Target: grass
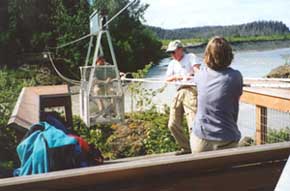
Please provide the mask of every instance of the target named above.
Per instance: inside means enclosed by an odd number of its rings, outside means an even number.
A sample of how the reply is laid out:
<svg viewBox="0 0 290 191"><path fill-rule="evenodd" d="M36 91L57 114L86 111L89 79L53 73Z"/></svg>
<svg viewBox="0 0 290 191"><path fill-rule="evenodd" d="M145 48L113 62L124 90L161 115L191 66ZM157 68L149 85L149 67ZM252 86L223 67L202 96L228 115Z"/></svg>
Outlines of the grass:
<svg viewBox="0 0 290 191"><path fill-rule="evenodd" d="M235 36L225 37L228 41L232 43L249 42L269 41L284 40L290 40L290 34L287 34L283 35L279 35L261 36ZM209 38L192 38L188 39L181 39L182 42L187 45L190 44L192 45L203 44L207 43L209 40ZM163 40L161 40L163 47L166 47L170 41L171 40L165 39Z"/></svg>

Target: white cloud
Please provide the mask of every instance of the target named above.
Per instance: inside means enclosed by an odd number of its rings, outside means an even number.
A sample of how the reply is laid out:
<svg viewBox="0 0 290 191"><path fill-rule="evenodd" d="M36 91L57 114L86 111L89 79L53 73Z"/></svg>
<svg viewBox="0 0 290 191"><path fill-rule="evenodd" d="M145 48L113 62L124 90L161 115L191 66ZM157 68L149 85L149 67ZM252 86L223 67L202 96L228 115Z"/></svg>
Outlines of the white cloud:
<svg viewBox="0 0 290 191"><path fill-rule="evenodd" d="M141 0L141 2L147 3L150 5L145 14L145 19L147 20L147 24L167 28L172 28L191 27L211 25L223 25L240 24L260 20L279 20L290 26L290 1L286 0L266 0L268 1L260 0L222 0L218 1L210 0Z"/></svg>

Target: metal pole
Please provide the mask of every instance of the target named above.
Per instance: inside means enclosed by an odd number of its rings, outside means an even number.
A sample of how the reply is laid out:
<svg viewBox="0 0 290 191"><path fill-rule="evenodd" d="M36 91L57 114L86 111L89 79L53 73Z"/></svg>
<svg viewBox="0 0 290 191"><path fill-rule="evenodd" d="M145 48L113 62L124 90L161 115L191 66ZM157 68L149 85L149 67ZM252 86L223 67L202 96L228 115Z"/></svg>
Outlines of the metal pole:
<svg viewBox="0 0 290 191"><path fill-rule="evenodd" d="M85 66L87 66L89 61L89 59L91 52L93 40L94 36L91 36L90 39L89 43L88 50L86 58Z"/></svg>

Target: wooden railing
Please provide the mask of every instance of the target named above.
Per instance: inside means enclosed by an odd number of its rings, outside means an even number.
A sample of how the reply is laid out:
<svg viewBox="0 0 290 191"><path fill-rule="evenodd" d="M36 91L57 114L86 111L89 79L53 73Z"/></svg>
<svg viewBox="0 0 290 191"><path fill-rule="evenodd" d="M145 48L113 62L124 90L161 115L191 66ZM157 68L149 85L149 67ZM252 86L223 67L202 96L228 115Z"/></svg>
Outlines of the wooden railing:
<svg viewBox="0 0 290 191"><path fill-rule="evenodd" d="M256 144L260 145L266 143L267 135L267 109L272 109L277 110L283 112L290 112L290 91L289 89L285 89L263 88L244 88L243 94L241 97L241 102L245 103L250 104L256 105Z"/></svg>
<svg viewBox="0 0 290 191"><path fill-rule="evenodd" d="M105 165L85 168L73 169L29 176L0 179L0 191L25 191L23 190L36 191L75 190L101 190L107 191L120 190L133 191L137 190L142 191L149 191L170 190L174 191L187 190L227 190L274 190L290 152L290 142L278 143L236 148L192 154L175 156L174 153L159 154L140 157L122 159L110 161L106 161Z"/></svg>

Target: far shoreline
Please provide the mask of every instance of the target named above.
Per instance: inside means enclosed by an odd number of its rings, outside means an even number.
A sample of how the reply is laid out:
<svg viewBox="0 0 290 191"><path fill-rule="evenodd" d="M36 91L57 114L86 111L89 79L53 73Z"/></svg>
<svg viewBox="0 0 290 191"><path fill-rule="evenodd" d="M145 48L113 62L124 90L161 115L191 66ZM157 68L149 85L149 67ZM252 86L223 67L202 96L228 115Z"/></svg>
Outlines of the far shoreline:
<svg viewBox="0 0 290 191"><path fill-rule="evenodd" d="M249 51L262 51L278 49L286 48L290 48L290 40L262 40L260 41L248 41L234 42L230 42L234 52ZM206 45L206 43L205 43L198 45L194 46L190 46L186 47L186 49L188 52L199 53L203 53L205 49Z"/></svg>

